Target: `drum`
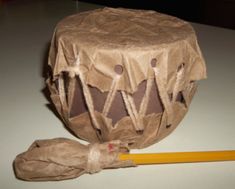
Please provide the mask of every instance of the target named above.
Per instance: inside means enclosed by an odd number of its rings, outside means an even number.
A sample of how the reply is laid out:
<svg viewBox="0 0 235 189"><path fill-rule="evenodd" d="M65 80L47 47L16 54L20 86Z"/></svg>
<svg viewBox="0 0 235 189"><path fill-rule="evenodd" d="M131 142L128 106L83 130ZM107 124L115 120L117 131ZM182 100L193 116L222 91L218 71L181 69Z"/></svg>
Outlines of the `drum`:
<svg viewBox="0 0 235 189"><path fill-rule="evenodd" d="M67 127L78 137L91 143L109 141L117 139L128 143L130 148L142 148L157 142L172 132L183 118L187 111L197 86L196 81L206 78L206 70L204 60L198 45L195 33L191 25L180 19L153 11L124 9L105 8L80 13L68 17L59 22L55 30L51 45L49 56L49 65L51 69L47 80L47 84L51 94L51 98L57 110Z"/></svg>

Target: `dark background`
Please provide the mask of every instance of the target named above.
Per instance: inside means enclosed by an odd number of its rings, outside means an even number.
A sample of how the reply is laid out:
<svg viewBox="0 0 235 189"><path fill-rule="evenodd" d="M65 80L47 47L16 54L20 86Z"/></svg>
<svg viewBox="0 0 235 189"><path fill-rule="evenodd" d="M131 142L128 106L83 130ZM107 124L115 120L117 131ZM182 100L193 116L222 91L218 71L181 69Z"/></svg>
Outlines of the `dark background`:
<svg viewBox="0 0 235 189"><path fill-rule="evenodd" d="M136 9L149 9L179 17L183 19L188 21L211 25L228 28L235 29L235 0L200 0L196 1L192 0L185 1L179 0L136 0L137 1L127 0L81 0L85 2L94 3L111 7L135 8Z"/></svg>

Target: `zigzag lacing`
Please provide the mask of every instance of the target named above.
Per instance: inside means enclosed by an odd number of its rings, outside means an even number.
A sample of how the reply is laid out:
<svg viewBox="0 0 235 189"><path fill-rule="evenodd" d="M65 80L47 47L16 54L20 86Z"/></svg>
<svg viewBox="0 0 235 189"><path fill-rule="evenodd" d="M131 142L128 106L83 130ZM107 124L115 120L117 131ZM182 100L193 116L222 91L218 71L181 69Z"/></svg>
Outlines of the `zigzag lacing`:
<svg viewBox="0 0 235 189"><path fill-rule="evenodd" d="M93 124L96 129L100 129L100 126L96 118L95 113L94 107L90 91L84 80L83 74L81 74L81 72L79 68L80 64L80 62L79 55L76 61L74 66L68 67L64 71L69 73L69 76L72 78L76 76L78 76L81 82L82 87L83 91L82 89L84 95L90 116ZM60 79L63 77L59 77L59 94L62 105L66 105L65 95L64 88L63 79Z"/></svg>
<svg viewBox="0 0 235 189"><path fill-rule="evenodd" d="M144 128L143 121L143 117L144 117L146 113L147 107L149 100L151 90L153 83L153 79L148 79L147 81L146 90L145 94L141 102L139 111L138 113L132 96L133 95L131 95L124 91L121 91L121 92L125 105L136 130L139 131L143 130Z"/></svg>
<svg viewBox="0 0 235 189"><path fill-rule="evenodd" d="M158 90L160 98L162 102L168 118L167 121L167 125L171 125L173 120L173 114L172 103L176 101L177 96L179 89L180 83L183 77L184 69L183 63L179 68L177 72L175 85L173 90L173 94L172 101L170 101L169 96L166 89L166 84L164 80L159 76L160 70L158 66L152 66L154 72L155 78L147 80L146 90L143 98L140 105L139 111L137 111L132 95L125 91L121 91L122 97L127 110L130 117L136 130L136 131L140 131L144 129L143 121L143 117L145 116L147 108L149 101L151 89L155 80ZM100 126L96 118L94 106L90 91L87 85L84 80L83 76L80 71L79 67L81 63L78 56L75 66L66 68L66 70L71 78L75 77L76 75L79 76L83 90L84 95L86 102L91 118L93 124L96 129L100 129ZM116 93L118 85L121 75L117 74L114 78L109 92L104 105L102 113L106 117L108 114ZM63 77L59 76L59 95L62 105L67 107L65 94Z"/></svg>
<svg viewBox="0 0 235 189"><path fill-rule="evenodd" d="M179 66L179 67L176 74L176 81L173 89L172 100L170 100L167 90L167 85L163 78L159 76L160 70L158 66L154 65L152 65L155 76L155 80L159 93L159 95L165 110L167 115L167 126L171 126L173 121L173 106L172 104L176 101L178 93L179 93L180 84L182 81L184 74L184 63Z"/></svg>

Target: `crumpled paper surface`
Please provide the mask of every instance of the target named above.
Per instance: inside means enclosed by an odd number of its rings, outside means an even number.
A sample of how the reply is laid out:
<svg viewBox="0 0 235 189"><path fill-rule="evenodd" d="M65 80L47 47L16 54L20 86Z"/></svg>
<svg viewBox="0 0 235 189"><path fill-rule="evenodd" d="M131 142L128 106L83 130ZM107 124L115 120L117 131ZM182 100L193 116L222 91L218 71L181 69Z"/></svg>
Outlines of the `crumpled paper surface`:
<svg viewBox="0 0 235 189"><path fill-rule="evenodd" d="M49 57L49 65L52 73L46 82L51 93L51 98L59 114L60 114L66 125L75 135L82 139L92 143L97 142L103 142L113 140L120 140L130 144L130 148L143 148L156 142L168 135L174 130L187 112L194 93L195 93L197 85L195 81L206 78L206 69L204 60L197 42L196 35L192 27L189 23L174 17L153 11L124 9L104 8L80 13L65 18L56 26L51 45ZM80 72L86 85L97 88L100 92L109 92L116 74L115 69L115 65L122 65L123 71L117 85L117 91L123 91L132 96L137 90L141 82L156 78L151 62L153 59L157 60L158 76L161 80L161 85L165 92L165 100L168 96L178 96L174 93L181 93L183 97L183 101L170 101L171 111L167 111L162 97L163 111L150 114L141 115L141 120L143 124L142 134L138 133L129 115L123 117L114 124L112 118L96 110L92 110L97 123L102 128L96 129L91 119L91 112L86 110L76 115L71 115L71 108L74 102L74 98L79 98L80 101L87 101L79 97L74 96L75 92L76 82L79 82L79 78L74 74L68 71L75 67L78 59ZM58 86L58 79L68 72L72 76L67 84L65 81L66 95L65 96L66 105L61 100L61 96ZM182 76L181 81L177 83L177 76L179 68L183 65L184 69ZM157 94L159 91L159 86L157 86ZM169 124L170 116L172 122Z"/></svg>
<svg viewBox="0 0 235 189"><path fill-rule="evenodd" d="M85 173L95 173L100 171L106 168L112 168L125 167L136 166L130 161L122 161L118 160L119 153L127 153L128 150L127 146L119 141L112 141L107 143L99 144L95 143L95 144L84 145L76 141L68 139L62 138L54 138L56 139L39 140L35 141L29 148L27 151L17 156L14 162L14 166L16 177L20 179L31 181L48 181L69 179L78 177Z"/></svg>
<svg viewBox="0 0 235 189"><path fill-rule="evenodd" d="M184 61L187 65L187 76L185 81L205 79L206 73L204 61L197 43L196 35L192 27L189 23L174 17L153 11L105 8L80 13L68 17L59 22L56 27L50 50L49 63L53 73L53 79L56 79L65 70L75 63L78 55L80 59L82 72L85 76L86 83L96 87L102 91L109 91L115 73L114 69L115 65L122 65L125 69L119 84L118 89L133 93L142 81L149 78L153 78L153 74L150 63L153 58L156 58L161 64L165 71L162 76L170 81L174 75L179 65ZM172 83L168 82L167 88L170 92L172 89Z"/></svg>
<svg viewBox="0 0 235 189"><path fill-rule="evenodd" d="M63 180L77 177L85 173L94 173L106 168L111 168L135 166L131 161L118 161L119 152L127 152L127 148L143 148L155 143L168 135L176 128L187 112L191 101L197 87L196 81L207 77L205 63L198 45L195 33L190 24L177 18L152 11L105 8L80 13L63 19L56 27L51 44L49 57L50 75L47 80L47 85L50 91L52 100L57 110L67 127L78 137L91 143L86 146L72 140L61 138L46 140L36 140L27 151L17 156L14 162L15 173L18 178L30 181ZM124 109L129 106L128 115L123 117L114 124L112 118L105 113L94 108L98 100L94 101L88 87L94 87L102 93L121 93L125 104ZM148 88L149 93L156 95L159 111L147 114L145 110L141 113L135 109L135 102L131 99L142 83L152 81ZM82 110L78 115L70 113L76 97ZM148 99L143 93L143 99L137 99L144 102L142 107L148 108L148 103L153 103L153 99ZM115 69L118 64L124 70L118 77ZM75 95L75 91L82 93L79 98ZM112 105L112 99L108 105ZM151 93L154 89L155 93Z"/></svg>

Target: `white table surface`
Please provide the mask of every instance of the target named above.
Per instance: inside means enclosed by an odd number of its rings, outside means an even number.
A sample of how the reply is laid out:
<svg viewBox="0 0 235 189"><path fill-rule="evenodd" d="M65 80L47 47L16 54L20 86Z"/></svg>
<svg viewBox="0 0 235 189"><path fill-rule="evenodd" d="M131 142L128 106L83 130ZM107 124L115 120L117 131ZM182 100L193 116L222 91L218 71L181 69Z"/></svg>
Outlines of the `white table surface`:
<svg viewBox="0 0 235 189"><path fill-rule="evenodd" d="M68 188L72 189L101 188L144 188L215 189L235 189L235 162L203 163L141 166L137 168L131 168L111 170L106 170L94 175L84 175L76 179L57 182L27 182L16 179L13 172L12 163L16 155L26 150L35 139L43 139L59 137L75 138L65 129L60 121L46 105L48 101L42 92L44 81L42 71L47 59L47 49L56 23L65 16L81 11L98 7L93 5L69 0L51 1L35 0L26 0L22 1L16 1L0 8L0 189L31 189ZM208 74L208 79L201 81L188 113L177 129L169 136L160 142L148 148L141 150L134 150L133 152L193 151L214 150L224 150L235 149L235 31L221 28L197 24L193 24L198 36L199 42L207 64Z"/></svg>

